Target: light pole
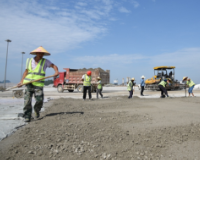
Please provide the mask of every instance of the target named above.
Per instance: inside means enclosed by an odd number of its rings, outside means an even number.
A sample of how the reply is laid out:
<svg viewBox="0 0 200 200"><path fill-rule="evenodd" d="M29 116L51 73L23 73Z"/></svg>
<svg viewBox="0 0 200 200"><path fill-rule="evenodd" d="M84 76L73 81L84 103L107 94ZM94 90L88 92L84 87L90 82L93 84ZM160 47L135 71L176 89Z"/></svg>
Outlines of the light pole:
<svg viewBox="0 0 200 200"><path fill-rule="evenodd" d="M8 45L10 41L11 43L11 40L8 39L4 41L7 41L7 48L6 59L5 70L4 83L4 88L6 88L6 75L7 63L8 49Z"/></svg>
<svg viewBox="0 0 200 200"><path fill-rule="evenodd" d="M22 59L21 72L21 80L22 78L23 66L23 54L25 54L25 52L21 52L22 54Z"/></svg>

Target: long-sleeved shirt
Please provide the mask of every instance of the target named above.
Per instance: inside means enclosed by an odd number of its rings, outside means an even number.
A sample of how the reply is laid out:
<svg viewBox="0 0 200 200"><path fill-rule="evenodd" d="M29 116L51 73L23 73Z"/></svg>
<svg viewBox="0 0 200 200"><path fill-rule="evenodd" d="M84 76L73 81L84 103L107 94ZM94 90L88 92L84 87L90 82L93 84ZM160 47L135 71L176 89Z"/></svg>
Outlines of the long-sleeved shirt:
<svg viewBox="0 0 200 200"><path fill-rule="evenodd" d="M145 84L144 79L141 79L140 84L141 82L141 86L145 86Z"/></svg>

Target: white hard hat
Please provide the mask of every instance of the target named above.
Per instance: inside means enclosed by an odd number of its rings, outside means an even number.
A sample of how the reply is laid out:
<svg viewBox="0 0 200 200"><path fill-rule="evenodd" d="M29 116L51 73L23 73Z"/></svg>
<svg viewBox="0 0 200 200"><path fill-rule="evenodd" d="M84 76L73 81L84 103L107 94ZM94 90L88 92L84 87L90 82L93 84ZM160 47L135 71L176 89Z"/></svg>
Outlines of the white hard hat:
<svg viewBox="0 0 200 200"><path fill-rule="evenodd" d="M131 80L135 80L134 76Z"/></svg>
<svg viewBox="0 0 200 200"><path fill-rule="evenodd" d="M145 78L143 74L141 77L141 78Z"/></svg>

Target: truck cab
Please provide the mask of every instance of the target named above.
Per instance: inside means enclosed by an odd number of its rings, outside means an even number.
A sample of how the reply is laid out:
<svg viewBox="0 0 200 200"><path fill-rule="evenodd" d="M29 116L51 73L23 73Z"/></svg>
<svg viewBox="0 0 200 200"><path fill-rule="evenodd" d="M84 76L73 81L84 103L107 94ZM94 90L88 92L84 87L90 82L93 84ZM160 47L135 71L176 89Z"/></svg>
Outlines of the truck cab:
<svg viewBox="0 0 200 200"><path fill-rule="evenodd" d="M63 85L64 83L65 78L66 76L66 72L59 72L59 75L55 77L54 76L54 80L53 87L57 87L59 84Z"/></svg>

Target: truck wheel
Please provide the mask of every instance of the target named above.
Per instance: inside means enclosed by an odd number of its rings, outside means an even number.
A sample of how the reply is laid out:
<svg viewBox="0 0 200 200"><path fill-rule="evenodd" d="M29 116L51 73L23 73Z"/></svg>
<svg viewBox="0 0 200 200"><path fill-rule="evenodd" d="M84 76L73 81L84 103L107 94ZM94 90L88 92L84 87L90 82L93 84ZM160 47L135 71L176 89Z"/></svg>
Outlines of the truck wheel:
<svg viewBox="0 0 200 200"><path fill-rule="evenodd" d="M83 87L84 86L80 85L77 87L77 91L81 93L83 92Z"/></svg>
<svg viewBox="0 0 200 200"><path fill-rule="evenodd" d="M62 85L60 85L57 87L57 91L60 93L63 93L64 89L63 89Z"/></svg>
<svg viewBox="0 0 200 200"><path fill-rule="evenodd" d="M74 92L74 90L68 90L68 92Z"/></svg>

